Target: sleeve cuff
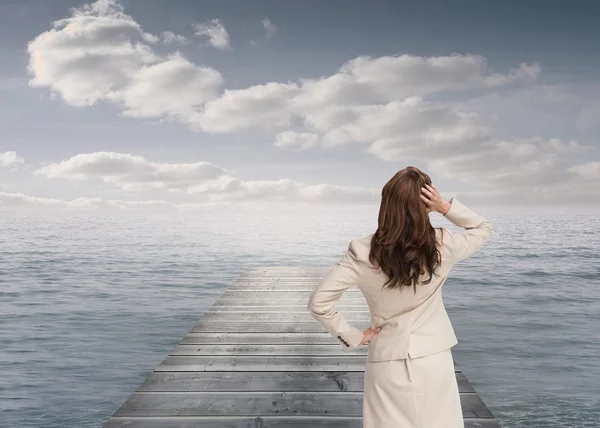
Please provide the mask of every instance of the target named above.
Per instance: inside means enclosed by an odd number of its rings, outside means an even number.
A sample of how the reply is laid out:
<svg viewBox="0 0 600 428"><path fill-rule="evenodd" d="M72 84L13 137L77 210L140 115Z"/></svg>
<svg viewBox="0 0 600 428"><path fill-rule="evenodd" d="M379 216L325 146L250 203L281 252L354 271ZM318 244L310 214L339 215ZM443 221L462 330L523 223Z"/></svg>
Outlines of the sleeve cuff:
<svg viewBox="0 0 600 428"><path fill-rule="evenodd" d="M345 332L339 340L343 339L344 343L340 343L340 345L344 350L349 351L356 349L361 343L364 337L364 334L362 330L353 327L350 331Z"/></svg>
<svg viewBox="0 0 600 428"><path fill-rule="evenodd" d="M455 206L453 202L454 202L454 198L453 197L448 201L450 205L450 206L447 212L444 214L442 215L446 216L452 211L454 206Z"/></svg>

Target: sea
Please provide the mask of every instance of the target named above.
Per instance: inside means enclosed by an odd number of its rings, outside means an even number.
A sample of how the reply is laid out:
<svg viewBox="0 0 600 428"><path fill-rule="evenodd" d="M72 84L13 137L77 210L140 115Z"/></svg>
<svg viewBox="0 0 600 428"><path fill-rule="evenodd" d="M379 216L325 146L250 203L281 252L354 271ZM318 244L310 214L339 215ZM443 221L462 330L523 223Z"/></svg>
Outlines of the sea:
<svg viewBox="0 0 600 428"><path fill-rule="evenodd" d="M99 428L133 393L245 268L272 266L333 266L352 240L375 232L378 207L332 207L259 206L248 208L232 206L168 211L123 210L13 209L0 212L0 428ZM462 370L503 428L572 428L600 427L600 217L597 212L517 211L483 208L477 211L493 223L494 233L483 249L454 266L444 286L443 297L459 341L452 351L458 368ZM432 224L461 230L438 213L431 213Z"/></svg>

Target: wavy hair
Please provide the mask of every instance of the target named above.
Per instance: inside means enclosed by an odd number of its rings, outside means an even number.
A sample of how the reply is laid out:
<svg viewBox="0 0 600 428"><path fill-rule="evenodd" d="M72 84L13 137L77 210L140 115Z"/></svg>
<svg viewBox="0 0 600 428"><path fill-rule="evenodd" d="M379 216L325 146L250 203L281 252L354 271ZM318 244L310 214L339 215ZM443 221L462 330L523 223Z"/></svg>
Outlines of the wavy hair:
<svg viewBox="0 0 600 428"><path fill-rule="evenodd" d="M392 289L413 286L415 292L419 276L427 272L429 278L421 281L422 285L430 283L435 269L441 262L441 255L436 243L435 228L431 225L428 208L421 198L421 187L432 182L430 177L415 167L408 166L395 174L385 185L382 190L382 197L378 219L378 227L372 238L369 260L375 267L379 266L389 278L383 286Z"/></svg>

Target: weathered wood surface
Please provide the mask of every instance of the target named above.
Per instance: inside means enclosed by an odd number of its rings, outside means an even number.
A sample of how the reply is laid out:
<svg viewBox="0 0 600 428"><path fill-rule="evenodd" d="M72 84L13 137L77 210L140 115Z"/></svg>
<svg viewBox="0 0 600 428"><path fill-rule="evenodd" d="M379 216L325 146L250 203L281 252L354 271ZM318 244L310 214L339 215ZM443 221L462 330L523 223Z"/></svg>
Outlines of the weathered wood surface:
<svg viewBox="0 0 600 428"><path fill-rule="evenodd" d="M310 293L331 267L268 267L247 269L206 313L201 319L105 424L102 428L320 428L362 428L362 397L367 346L346 352L308 312L306 307ZM498 423L460 370L456 370L466 428L500 428ZM358 328L367 328L371 324L367 304L358 288L354 288L343 295L336 307Z"/></svg>

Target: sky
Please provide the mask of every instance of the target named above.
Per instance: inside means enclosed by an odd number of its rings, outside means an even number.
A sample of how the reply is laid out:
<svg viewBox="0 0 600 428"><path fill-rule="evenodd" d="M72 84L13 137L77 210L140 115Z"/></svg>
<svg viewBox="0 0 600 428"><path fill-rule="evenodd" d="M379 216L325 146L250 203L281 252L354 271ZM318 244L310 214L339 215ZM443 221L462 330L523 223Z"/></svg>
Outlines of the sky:
<svg viewBox="0 0 600 428"><path fill-rule="evenodd" d="M596 25L600 4L594 1L546 2L488 1L326 1L230 0L226 1L100 0L91 3L71 0L0 0L0 209L175 209L270 204L330 207L379 206L382 186L399 170L412 164L429 174L442 195L478 206L504 207L587 208L600 206L600 27Z"/></svg>

